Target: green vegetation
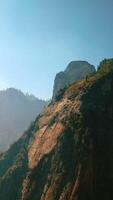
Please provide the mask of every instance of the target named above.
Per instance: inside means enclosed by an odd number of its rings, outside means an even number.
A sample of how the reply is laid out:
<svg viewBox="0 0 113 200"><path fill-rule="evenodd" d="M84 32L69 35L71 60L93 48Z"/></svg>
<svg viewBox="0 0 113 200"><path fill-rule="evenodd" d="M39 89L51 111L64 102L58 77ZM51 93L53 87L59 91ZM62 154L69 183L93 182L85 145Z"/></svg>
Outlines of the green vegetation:
<svg viewBox="0 0 113 200"><path fill-rule="evenodd" d="M100 61L100 65L99 65L97 73L102 74L100 75L104 75L108 73L113 71L113 59L104 59L101 63Z"/></svg>

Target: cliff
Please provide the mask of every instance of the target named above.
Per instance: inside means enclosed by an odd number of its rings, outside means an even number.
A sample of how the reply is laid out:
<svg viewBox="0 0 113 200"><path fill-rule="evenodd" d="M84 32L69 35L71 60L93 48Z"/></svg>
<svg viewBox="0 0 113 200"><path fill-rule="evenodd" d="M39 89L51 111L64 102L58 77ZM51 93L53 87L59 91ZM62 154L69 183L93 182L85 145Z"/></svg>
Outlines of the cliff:
<svg viewBox="0 0 113 200"><path fill-rule="evenodd" d="M51 103L46 107L31 126L17 142L4 154L0 156L0 199L9 200L79 200L113 200L113 156L112 158L113 152L113 59L106 60L101 63L97 73L90 76L85 79L72 84L64 91L58 100Z"/></svg>

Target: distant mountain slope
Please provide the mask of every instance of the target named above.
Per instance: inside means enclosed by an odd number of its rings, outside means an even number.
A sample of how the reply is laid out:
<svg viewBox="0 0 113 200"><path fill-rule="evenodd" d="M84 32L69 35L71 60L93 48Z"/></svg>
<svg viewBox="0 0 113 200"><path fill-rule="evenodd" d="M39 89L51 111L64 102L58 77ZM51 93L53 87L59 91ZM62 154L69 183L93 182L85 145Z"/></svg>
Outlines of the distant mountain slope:
<svg viewBox="0 0 113 200"><path fill-rule="evenodd" d="M53 92L53 97L54 99L57 95L60 89L62 89L68 86L72 83L78 80L84 79L86 76L90 74L95 72L95 67L87 62L85 61L72 61L67 67L65 71L58 73L55 78Z"/></svg>
<svg viewBox="0 0 113 200"><path fill-rule="evenodd" d="M11 147L7 152L0 156L0 199L7 200L85 200L113 200L113 59L102 61L97 72L86 79L78 81L67 88L58 101L51 102L35 120L30 127L18 141L14 144Z"/></svg>
<svg viewBox="0 0 113 200"><path fill-rule="evenodd" d="M0 151L6 150L9 146L11 144L15 141L21 136L25 129L27 129L29 125L36 117L41 111L44 106L45 106L47 102L37 99L35 96L31 95L26 95L24 94L20 91L13 88L10 88L6 90L0 91Z"/></svg>

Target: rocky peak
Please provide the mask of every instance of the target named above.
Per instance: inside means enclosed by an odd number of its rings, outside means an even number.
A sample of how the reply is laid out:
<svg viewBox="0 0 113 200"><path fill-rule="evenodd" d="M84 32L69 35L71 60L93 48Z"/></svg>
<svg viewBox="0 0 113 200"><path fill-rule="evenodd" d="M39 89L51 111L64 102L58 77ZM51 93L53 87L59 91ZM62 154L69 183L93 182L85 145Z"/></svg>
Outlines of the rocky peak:
<svg viewBox="0 0 113 200"><path fill-rule="evenodd" d="M95 72L95 67L87 62L88 61L72 61L72 63L71 61L64 72L62 72L58 73L55 78L54 85L53 94L53 98L54 100L60 90L61 89L62 89L68 86L77 80L79 80L83 79L88 75Z"/></svg>

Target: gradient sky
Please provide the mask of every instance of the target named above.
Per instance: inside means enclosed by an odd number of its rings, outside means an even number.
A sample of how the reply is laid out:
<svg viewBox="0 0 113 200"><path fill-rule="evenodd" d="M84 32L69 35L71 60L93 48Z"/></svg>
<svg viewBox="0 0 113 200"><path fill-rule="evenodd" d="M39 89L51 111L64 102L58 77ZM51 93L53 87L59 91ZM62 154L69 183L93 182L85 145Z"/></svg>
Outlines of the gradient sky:
<svg viewBox="0 0 113 200"><path fill-rule="evenodd" d="M0 89L8 87L15 87L22 90L22 91L32 93L41 98L47 99L51 97L54 77L57 72L64 70L68 63L73 60L86 60L97 66L103 58L113 57L113 0L0 0Z"/></svg>

